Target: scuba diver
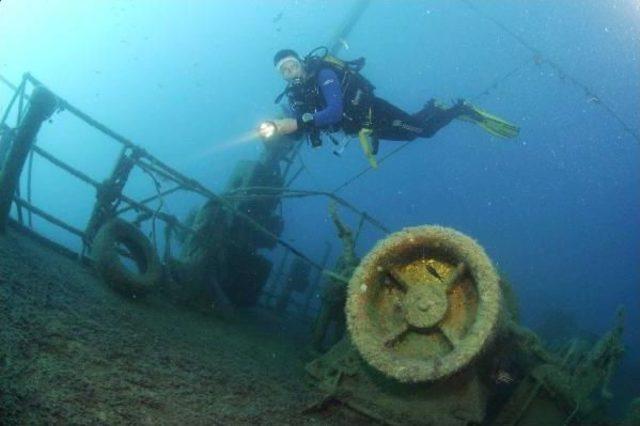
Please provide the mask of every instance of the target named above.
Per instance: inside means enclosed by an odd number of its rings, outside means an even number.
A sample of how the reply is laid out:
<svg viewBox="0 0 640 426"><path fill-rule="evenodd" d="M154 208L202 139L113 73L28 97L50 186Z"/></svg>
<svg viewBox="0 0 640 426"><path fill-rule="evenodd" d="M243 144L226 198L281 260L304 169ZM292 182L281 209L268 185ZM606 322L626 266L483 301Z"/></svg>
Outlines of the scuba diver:
<svg viewBox="0 0 640 426"><path fill-rule="evenodd" d="M277 104L286 96L288 100L288 118L264 121L257 131L265 140L275 136L291 135L297 137L305 134L313 148L322 145L321 134L326 134L336 146L340 144L330 133L342 130L348 136L358 135L363 150L373 168L377 166L375 157L380 139L400 141L409 141L419 138L430 138L454 119L469 121L479 125L492 134L502 138L515 138L518 134L519 128L474 106L467 101L461 100L448 109L432 99L417 113L410 114L374 94L375 86L359 73L364 64L364 58L346 62L329 54L327 47L318 47L302 59L294 50L284 49L277 52L273 60L276 69L287 83L286 89L275 99ZM315 53L323 50L321 55Z"/></svg>

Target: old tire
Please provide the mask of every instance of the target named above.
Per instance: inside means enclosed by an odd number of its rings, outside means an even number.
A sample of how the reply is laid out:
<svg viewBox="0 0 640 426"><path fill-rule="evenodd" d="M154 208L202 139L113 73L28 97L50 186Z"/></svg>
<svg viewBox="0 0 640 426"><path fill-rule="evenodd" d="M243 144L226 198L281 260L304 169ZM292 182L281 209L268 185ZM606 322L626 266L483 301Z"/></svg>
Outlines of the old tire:
<svg viewBox="0 0 640 426"><path fill-rule="evenodd" d="M480 245L470 238L452 229L435 226L423 226L404 229L379 242L364 258L354 273L349 283L346 308L348 329L355 345L368 363L383 373L402 382L418 382L440 380L468 366L489 344L496 333L501 315L502 299L498 276L490 260Z"/></svg>
<svg viewBox="0 0 640 426"><path fill-rule="evenodd" d="M162 276L162 267L155 250L148 239L137 227L119 218L115 218L105 223L99 230L94 239L92 247L92 255L97 269L107 284L120 293L131 296L142 296L156 287ZM137 267L138 271L134 271L123 263L119 253L119 247L123 248L128 252L131 259Z"/></svg>

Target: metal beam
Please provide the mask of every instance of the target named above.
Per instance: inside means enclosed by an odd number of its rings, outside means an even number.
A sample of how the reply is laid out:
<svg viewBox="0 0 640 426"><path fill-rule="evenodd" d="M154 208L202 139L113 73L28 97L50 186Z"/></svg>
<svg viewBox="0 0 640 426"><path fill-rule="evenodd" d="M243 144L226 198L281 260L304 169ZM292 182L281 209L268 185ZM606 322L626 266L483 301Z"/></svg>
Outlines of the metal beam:
<svg viewBox="0 0 640 426"><path fill-rule="evenodd" d="M14 200L16 204L26 209L36 215L41 217L51 223L56 225L81 238L84 238L84 232L47 213L29 203L25 200L21 198L15 197Z"/></svg>
<svg viewBox="0 0 640 426"><path fill-rule="evenodd" d="M12 146L3 168L0 174L0 233L5 232L7 220L13 199L25 161L35 138L43 122L52 115L56 107L56 97L49 91L42 87L36 87L33 92L28 109L21 124L16 130Z"/></svg>

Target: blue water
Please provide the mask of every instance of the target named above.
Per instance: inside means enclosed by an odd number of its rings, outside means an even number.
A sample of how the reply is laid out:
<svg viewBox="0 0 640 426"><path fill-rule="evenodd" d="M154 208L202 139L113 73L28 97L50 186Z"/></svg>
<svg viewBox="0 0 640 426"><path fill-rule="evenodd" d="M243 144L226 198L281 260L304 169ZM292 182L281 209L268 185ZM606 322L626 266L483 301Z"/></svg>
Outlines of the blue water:
<svg viewBox="0 0 640 426"><path fill-rule="evenodd" d="M604 109L609 106L636 134L640 133L640 4L634 0L477 2L480 13L460 1L404 1L373 1L347 39L341 57L367 57L364 74L376 84L379 95L412 112L433 96L446 100L464 97L523 126L518 141L498 141L468 123L455 122L430 140L418 140L337 193L395 230L411 225L438 224L454 227L478 240L515 287L525 324L536 328L552 310L569 312L581 329L601 334L611 327L617 306L626 306L628 352L613 390L623 399L640 393L640 332L636 326L640 321L640 142ZM238 160L258 158L261 147L259 141L237 142L258 123L279 111L272 101L284 86L270 62L275 51L286 46L304 52L329 41L354 2L320 1L70 1L4 0L0 4L0 73L17 83L23 72L30 72L64 98L190 176L219 192ZM109 175L119 147L61 113L42 129L39 144L99 180ZM93 191L36 158L33 173L33 202L82 229L95 197ZM326 198L287 201L284 206L286 226L283 236L316 260L320 257L326 240L339 249L327 212ZM338 159L327 146L316 151L306 146L301 154L306 168L293 187L332 191L367 165L356 141ZM186 195L166 200L168 211L181 217L203 200ZM567 74L563 75L545 63L534 65L532 52L488 17L498 20ZM135 175L127 190L132 195L154 193L150 181ZM382 236L373 228L365 226L358 250L363 254ZM37 221L42 232L73 246L78 241ZM4 110L12 92L0 86L0 109ZM382 142L381 157L399 145L395 142ZM602 102L585 93L573 80L588 87ZM344 212L354 228L358 219ZM520 69L507 79L499 79L515 69Z"/></svg>

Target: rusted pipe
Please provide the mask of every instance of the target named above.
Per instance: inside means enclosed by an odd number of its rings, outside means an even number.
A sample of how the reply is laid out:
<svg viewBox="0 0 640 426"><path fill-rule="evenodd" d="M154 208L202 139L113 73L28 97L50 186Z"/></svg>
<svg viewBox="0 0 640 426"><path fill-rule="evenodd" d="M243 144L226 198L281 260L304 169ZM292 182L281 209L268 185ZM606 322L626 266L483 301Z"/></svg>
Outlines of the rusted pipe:
<svg viewBox="0 0 640 426"><path fill-rule="evenodd" d="M32 144L43 122L51 116L55 110L57 103L56 97L49 91L42 87L36 87L31 96L28 109L22 121L15 131L15 135L12 147L6 160L4 167L0 173L0 233L5 233L7 221L13 200L13 196L16 190L24 164Z"/></svg>

